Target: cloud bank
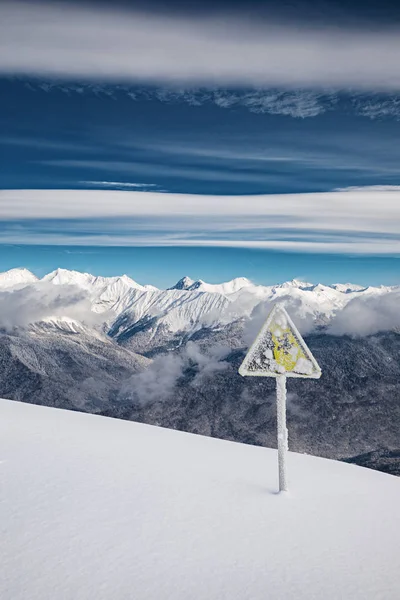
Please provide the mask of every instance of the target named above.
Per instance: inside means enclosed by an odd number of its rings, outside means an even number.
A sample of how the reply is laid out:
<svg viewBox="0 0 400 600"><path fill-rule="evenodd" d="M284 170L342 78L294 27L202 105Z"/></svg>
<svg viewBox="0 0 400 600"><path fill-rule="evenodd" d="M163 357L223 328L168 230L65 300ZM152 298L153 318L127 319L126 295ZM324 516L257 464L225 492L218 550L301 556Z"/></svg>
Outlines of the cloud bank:
<svg viewBox="0 0 400 600"><path fill-rule="evenodd" d="M0 291L0 328L10 332L15 328L25 328L32 324L51 318L66 318L78 321L87 326L101 325L104 314L100 316L91 310L91 303L87 293L78 287L70 285L55 286L50 283L41 282L17 289L6 291Z"/></svg>
<svg viewBox="0 0 400 600"><path fill-rule="evenodd" d="M381 297L361 298L356 298L351 301L338 313L329 326L328 333L335 335L368 336L383 331L387 331L400 330L400 291L394 291L382 295Z"/></svg>
<svg viewBox="0 0 400 600"><path fill-rule="evenodd" d="M0 223L3 243L95 245L210 246L226 246L275 249L291 251L379 254L400 254L400 191L396 189L373 188L325 193L237 196L217 196L99 190L0 190Z"/></svg>
<svg viewBox="0 0 400 600"><path fill-rule="evenodd" d="M383 90L400 89L400 38L397 30L379 31L349 29L309 28L255 21L226 16L207 18L199 15L195 18L148 14L128 10L72 5L17 0L0 4L0 72L8 74L35 74L59 77L124 80L175 83L179 82L214 83L221 85L266 85L290 87L325 87Z"/></svg>

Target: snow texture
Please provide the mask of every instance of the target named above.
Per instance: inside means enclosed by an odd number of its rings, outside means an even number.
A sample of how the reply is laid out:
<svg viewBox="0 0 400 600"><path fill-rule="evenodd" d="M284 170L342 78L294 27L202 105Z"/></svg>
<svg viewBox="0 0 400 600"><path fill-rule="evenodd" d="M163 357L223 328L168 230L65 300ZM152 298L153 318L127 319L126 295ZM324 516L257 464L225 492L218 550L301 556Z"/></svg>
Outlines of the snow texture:
<svg viewBox="0 0 400 600"><path fill-rule="evenodd" d="M309 600L397 600L400 587L400 481L395 477L348 464L288 453L290 494L277 494L277 462L276 451L172 431L130 422L1 400L0 438L1 514L0 558L2 567L0 597L4 600L191 600L280 600L284 599Z"/></svg>

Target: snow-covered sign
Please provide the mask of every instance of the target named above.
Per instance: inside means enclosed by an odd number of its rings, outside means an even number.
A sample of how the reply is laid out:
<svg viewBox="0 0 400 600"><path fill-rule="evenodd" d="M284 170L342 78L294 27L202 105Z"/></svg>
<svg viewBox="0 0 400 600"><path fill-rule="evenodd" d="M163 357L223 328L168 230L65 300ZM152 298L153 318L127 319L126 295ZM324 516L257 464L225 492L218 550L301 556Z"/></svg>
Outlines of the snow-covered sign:
<svg viewBox="0 0 400 600"><path fill-rule="evenodd" d="M288 433L286 425L286 377L320 378L321 374L321 369L292 321L283 306L275 305L271 311L267 319L249 350L239 369L239 373L243 376L267 376L276 378L277 398L277 425L279 476L279 491L287 491L286 462L286 456L288 448Z"/></svg>
<svg viewBox="0 0 400 600"><path fill-rule="evenodd" d="M239 373L243 376L267 376L276 377L282 375L289 377L298 377L319 378L321 374L321 369L292 321L284 308L279 305L275 305L252 345L239 369Z"/></svg>

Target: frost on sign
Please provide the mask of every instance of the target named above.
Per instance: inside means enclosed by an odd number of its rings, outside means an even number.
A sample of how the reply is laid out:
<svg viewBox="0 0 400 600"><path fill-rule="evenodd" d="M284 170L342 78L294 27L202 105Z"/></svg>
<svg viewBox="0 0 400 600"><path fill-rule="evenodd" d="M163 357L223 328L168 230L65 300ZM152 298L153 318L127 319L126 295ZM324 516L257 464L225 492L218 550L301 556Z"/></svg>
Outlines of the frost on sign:
<svg viewBox="0 0 400 600"><path fill-rule="evenodd" d="M269 376L276 377L280 375L291 377L299 377L318 378L322 375L320 368L286 311L283 307L275 305L239 369L239 373L244 376Z"/></svg>

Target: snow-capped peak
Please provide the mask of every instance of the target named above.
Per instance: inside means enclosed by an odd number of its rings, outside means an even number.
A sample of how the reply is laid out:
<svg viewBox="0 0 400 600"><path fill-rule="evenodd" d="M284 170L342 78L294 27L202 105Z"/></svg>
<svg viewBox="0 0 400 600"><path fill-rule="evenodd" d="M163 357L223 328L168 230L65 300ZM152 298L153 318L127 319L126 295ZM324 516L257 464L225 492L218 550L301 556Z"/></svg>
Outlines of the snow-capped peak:
<svg viewBox="0 0 400 600"><path fill-rule="evenodd" d="M152 286L142 286L126 275L111 277L95 276L91 274L60 268L59 268L43 277L42 281L50 282L56 285L75 285L87 289L98 288L117 284L130 288L138 289L142 290Z"/></svg>
<svg viewBox="0 0 400 600"><path fill-rule="evenodd" d="M297 279L293 279L293 280L285 282L276 287L287 288L293 288L304 289L311 288L315 285L314 284L309 282L305 282Z"/></svg>
<svg viewBox="0 0 400 600"><path fill-rule="evenodd" d="M185 276L177 282L176 285L168 289L173 290L199 291L213 293L219 293L225 295L234 293L245 287L253 286L251 281L244 277L239 277L227 282L216 284L211 284L199 279L195 281L189 277Z"/></svg>
<svg viewBox="0 0 400 600"><path fill-rule="evenodd" d="M42 281L50 282L56 285L83 285L85 286L96 278L92 275L87 273L83 273L71 270L63 269L64 268L59 268L46 275L42 279Z"/></svg>
<svg viewBox="0 0 400 600"><path fill-rule="evenodd" d="M7 288L21 285L26 284L30 284L39 280L32 272L25 268L14 268L0 274L0 288Z"/></svg>
<svg viewBox="0 0 400 600"><path fill-rule="evenodd" d="M194 280L187 276L185 276L179 280L175 285L170 288L167 289L171 290L188 290L192 285L196 283Z"/></svg>

